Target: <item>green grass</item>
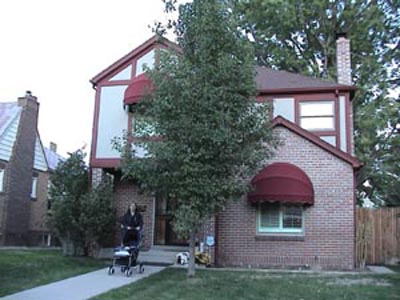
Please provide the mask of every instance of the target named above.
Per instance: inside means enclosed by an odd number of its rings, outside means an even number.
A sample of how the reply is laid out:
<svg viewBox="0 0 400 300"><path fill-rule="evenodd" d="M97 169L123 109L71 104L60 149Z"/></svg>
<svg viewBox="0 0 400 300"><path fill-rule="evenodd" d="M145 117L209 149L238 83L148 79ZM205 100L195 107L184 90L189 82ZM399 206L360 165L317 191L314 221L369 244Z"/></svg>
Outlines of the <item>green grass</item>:
<svg viewBox="0 0 400 300"><path fill-rule="evenodd" d="M355 300L367 300L400 299L400 275L351 275L319 274L289 273L250 271L222 271L202 270L197 271L195 278L186 278L186 270L169 268L159 273L122 288L111 291L91 299L102 300L126 300L131 299L150 300L164 299L219 300L254 299L283 300L307 300L311 299L322 300L346 299Z"/></svg>
<svg viewBox="0 0 400 300"><path fill-rule="evenodd" d="M100 261L88 258L78 257L64 257L60 250L0 250L0 297L6 295L34 287L63 279L104 267L107 264L103 261Z"/></svg>

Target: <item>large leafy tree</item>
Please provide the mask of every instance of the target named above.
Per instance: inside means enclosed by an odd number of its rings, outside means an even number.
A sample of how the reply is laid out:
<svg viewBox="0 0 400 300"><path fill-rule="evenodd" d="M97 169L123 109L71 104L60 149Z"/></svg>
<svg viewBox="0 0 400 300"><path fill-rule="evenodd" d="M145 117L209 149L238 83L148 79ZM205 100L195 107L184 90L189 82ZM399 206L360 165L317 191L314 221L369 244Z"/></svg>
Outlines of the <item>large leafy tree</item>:
<svg viewBox="0 0 400 300"><path fill-rule="evenodd" d="M379 205L400 205L400 196L395 191L398 185L400 170L399 135L394 128L399 121L399 104L395 102L396 89L399 90L400 76L399 70L400 58L400 2L384 0L377 1L363 0L232 0L235 4L237 14L241 19L241 26L253 38L258 63L269 67L301 73L306 75L336 80L336 58L335 33L346 32L351 41L352 80L357 89L353 102L354 110L356 154L364 163L364 167L358 174L358 193L360 202L367 198Z"/></svg>
<svg viewBox="0 0 400 300"><path fill-rule="evenodd" d="M88 180L89 176L88 169L84 159L86 154L80 150L71 153L69 158L64 161L59 163L55 171L51 176L51 186L49 192L51 197L52 207L51 213L49 219L50 224L62 242L63 248L64 255L74 255L89 254L89 250L97 250L97 246L108 242L112 237L115 221L115 217L111 183L107 181L90 190Z"/></svg>
<svg viewBox="0 0 400 300"><path fill-rule="evenodd" d="M232 13L232 9L226 1L212 1L196 0L179 7L179 18L173 24L179 47L178 52L160 51L160 62L156 68L148 73L156 88L135 110L134 118L141 121L134 134L141 133L142 146L148 150L148 156L144 159L137 159L127 150L122 168L125 175L136 179L143 188L166 195L175 202L173 229L181 236L189 238L191 257L188 272L189 277L195 275L194 260L194 248L196 235L204 222L208 220L226 206L228 202L248 191L249 180L270 156L274 139L270 128L268 108L255 103L256 90L255 81L254 52L247 39L238 28L237 20ZM153 125L153 130L145 130L146 126L139 126L147 121ZM167 2L167 8L173 8L172 2Z"/></svg>

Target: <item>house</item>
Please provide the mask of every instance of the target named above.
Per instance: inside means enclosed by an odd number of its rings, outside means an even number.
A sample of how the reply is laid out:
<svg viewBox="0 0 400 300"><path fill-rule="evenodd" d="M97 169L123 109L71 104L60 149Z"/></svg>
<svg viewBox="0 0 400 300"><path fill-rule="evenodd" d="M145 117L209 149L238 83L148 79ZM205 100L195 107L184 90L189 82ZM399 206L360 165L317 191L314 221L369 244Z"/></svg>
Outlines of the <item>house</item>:
<svg viewBox="0 0 400 300"><path fill-rule="evenodd" d="M355 172L362 166L354 156L352 101L355 90L351 85L350 62L350 41L344 36L337 36L338 83L257 66L258 102L270 101L273 105L273 128L283 142L267 165L252 180L254 190L229 206L205 225L198 241L213 241L211 251L215 264L221 266L263 267L272 266L298 267L306 266L330 269L353 269L355 254ZM118 170L121 155L111 146L111 139L121 135L124 130L131 132L135 121L128 107L140 99L141 91L148 83L143 75L143 66L153 67L159 49L176 46L167 40L153 37L97 75L91 81L96 91L90 163L93 184L97 184L105 172L114 174L116 203L118 217L124 213L130 201L136 201L143 209L146 237L145 245L148 249L156 245L178 245L186 242L177 238L169 223L171 217L168 212L169 205L168 200L158 196L141 193L133 182L123 181ZM143 155L143 149L136 147L138 157Z"/></svg>
<svg viewBox="0 0 400 300"><path fill-rule="evenodd" d="M34 246L51 244L51 235L46 223L46 218L48 210L48 188L50 172L48 161L47 150L43 147L37 127L38 122L39 104L36 97L28 91L24 97L18 98L18 102L0 103L0 245Z"/></svg>

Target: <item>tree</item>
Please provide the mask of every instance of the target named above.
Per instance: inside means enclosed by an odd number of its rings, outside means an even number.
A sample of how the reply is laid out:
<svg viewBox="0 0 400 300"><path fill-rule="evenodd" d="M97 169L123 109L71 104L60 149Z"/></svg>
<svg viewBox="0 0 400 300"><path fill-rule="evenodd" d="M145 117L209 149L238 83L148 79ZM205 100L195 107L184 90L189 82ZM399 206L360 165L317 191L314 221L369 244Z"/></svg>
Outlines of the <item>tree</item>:
<svg viewBox="0 0 400 300"><path fill-rule="evenodd" d="M255 79L254 53L247 39L237 27L238 23L232 14L232 9L227 1L195 1L179 6L179 16L176 22L172 22L180 49L178 53L171 51L160 51L160 62L156 68L148 73L156 88L135 110L134 117L149 121L153 126L152 132L156 137L145 130L140 134L141 144L149 152L145 159L135 158L129 150L124 152L122 168L124 176L135 178L143 189L164 194L173 199L176 204L174 214L174 230L181 236L189 239L191 257L187 276L195 276L194 257L195 236L203 223L219 212L231 201L248 191L250 179L271 155L271 151L275 141L271 132L268 107L256 104L255 99L256 92ZM167 8L173 9L172 1L167 1Z"/></svg>
<svg viewBox="0 0 400 300"><path fill-rule="evenodd" d="M104 183L89 192L88 172L88 168L84 160L85 155L80 149L78 151L71 153L69 158L63 162L59 163L54 173L51 177L51 186L49 191L52 201L52 213L49 220L50 224L55 230L62 243L64 255L73 255L88 254L88 246L94 243L101 243L108 238L113 227L115 215L113 209L112 191L109 183Z"/></svg>
<svg viewBox="0 0 400 300"><path fill-rule="evenodd" d="M400 74L398 66L400 62L400 5L399 1L341 0L330 1L312 0L233 0L237 14L241 20L241 26L253 39L258 63L277 69L282 69L316 77L331 79L336 79L335 40L335 33L346 32L351 41L352 80L357 89L353 102L354 110L356 155L365 164L358 176L358 201L368 198L378 205L400 205L399 197L392 192L398 184L400 173L399 135L393 134L393 129L398 119L399 104L396 103L393 91L399 88Z"/></svg>
<svg viewBox="0 0 400 300"><path fill-rule="evenodd" d="M116 213L114 203L114 198L113 187L110 179L106 177L99 185L94 187L81 197L81 211L79 221L81 227L83 231L85 243L85 248L93 252L90 254L96 255L99 248L110 243L113 239L116 221Z"/></svg>

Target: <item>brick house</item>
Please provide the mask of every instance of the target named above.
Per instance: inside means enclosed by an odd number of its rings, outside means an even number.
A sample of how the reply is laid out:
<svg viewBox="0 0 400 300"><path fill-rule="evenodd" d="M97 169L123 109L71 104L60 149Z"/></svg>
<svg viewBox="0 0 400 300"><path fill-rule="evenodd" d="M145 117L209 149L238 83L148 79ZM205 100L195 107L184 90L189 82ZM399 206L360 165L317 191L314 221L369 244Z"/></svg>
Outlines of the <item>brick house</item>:
<svg viewBox="0 0 400 300"><path fill-rule="evenodd" d="M352 101L355 90L351 85L350 62L350 42L345 36L339 36L337 42L338 82L327 81L257 66L256 79L259 102L271 101L273 108L273 128L283 142L267 165L252 180L254 190L229 206L205 225L198 241L204 241L207 236L214 236L215 242L211 249L215 264L221 266L241 266L252 267L283 266L287 267L310 266L332 269L354 269L355 230L354 217L355 199L354 195L355 173L362 165L354 156ZM158 49L177 46L167 40L153 37L97 75L91 81L96 90L90 164L93 184L97 183L105 172L115 174L115 192L118 217L124 213L130 201L135 201L143 208L146 236L145 247L150 248L156 245L174 245L186 243L177 238L170 225L169 205L168 200L161 197L141 193L133 182L122 181L118 168L120 154L111 147L111 139L122 134L124 130L131 131L135 122L128 108L139 101L143 87L148 83L143 75L143 65L153 66ZM142 149L136 147L136 155L140 157L144 154Z"/></svg>
<svg viewBox="0 0 400 300"><path fill-rule="evenodd" d="M50 172L46 151L42 144L37 128L39 108L39 104L36 98L29 91L24 97L18 98L18 102L0 103L0 245L19 245L24 246L51 245L51 236L46 224L46 217L48 210L48 188Z"/></svg>

